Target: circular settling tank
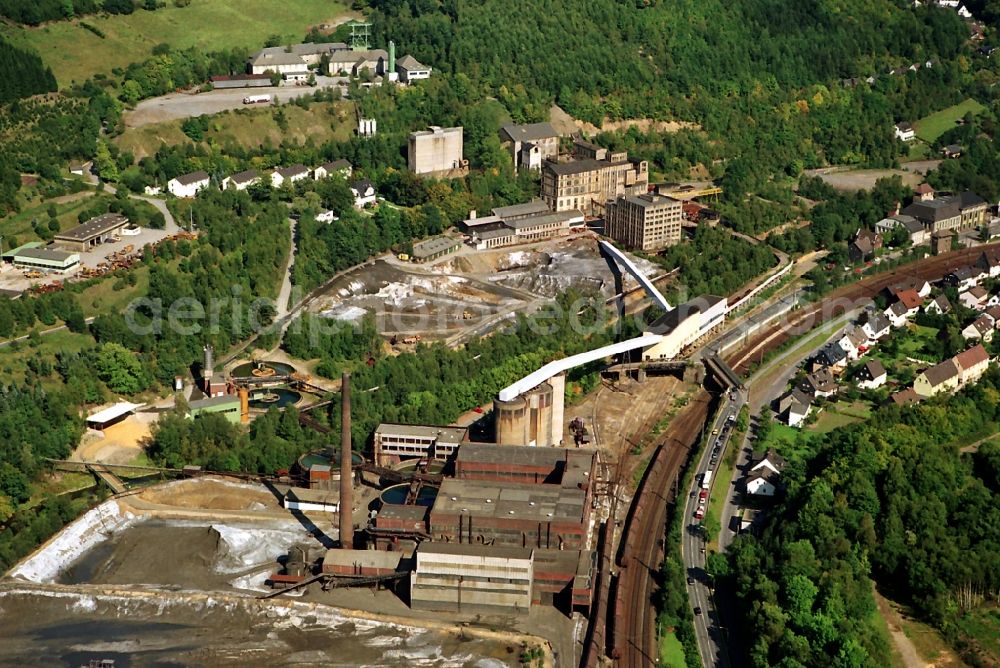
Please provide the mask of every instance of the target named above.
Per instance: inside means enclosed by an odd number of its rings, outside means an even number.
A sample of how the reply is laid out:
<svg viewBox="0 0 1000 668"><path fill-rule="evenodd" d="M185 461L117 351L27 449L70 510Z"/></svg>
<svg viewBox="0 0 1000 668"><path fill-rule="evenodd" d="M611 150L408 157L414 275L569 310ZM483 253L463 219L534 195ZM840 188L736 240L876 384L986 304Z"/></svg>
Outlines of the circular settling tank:
<svg viewBox="0 0 1000 668"><path fill-rule="evenodd" d="M277 376L288 375L295 372L295 368L291 365L279 362L253 360L236 366L230 373L231 377L238 378L267 378L273 376Z"/></svg>
<svg viewBox="0 0 1000 668"><path fill-rule="evenodd" d="M254 391L250 395L249 407L253 409L260 409L265 410L271 407L275 407L282 408L287 406L296 404L301 398L301 394L295 391L283 388L275 388L271 389Z"/></svg>
<svg viewBox="0 0 1000 668"><path fill-rule="evenodd" d="M302 470L307 471L313 466L318 465L327 465L339 472L339 450L335 450L332 457L328 451L317 451L308 453L302 456L298 461L298 465ZM352 454L352 465L357 466L363 464L363 459L361 455L356 452Z"/></svg>
<svg viewBox="0 0 1000 668"><path fill-rule="evenodd" d="M380 498L382 504L393 504L397 505L404 504L407 498L410 487L408 483L391 486L381 493ZM416 505L427 507L431 507L438 493L438 487L426 486L421 487L416 500Z"/></svg>

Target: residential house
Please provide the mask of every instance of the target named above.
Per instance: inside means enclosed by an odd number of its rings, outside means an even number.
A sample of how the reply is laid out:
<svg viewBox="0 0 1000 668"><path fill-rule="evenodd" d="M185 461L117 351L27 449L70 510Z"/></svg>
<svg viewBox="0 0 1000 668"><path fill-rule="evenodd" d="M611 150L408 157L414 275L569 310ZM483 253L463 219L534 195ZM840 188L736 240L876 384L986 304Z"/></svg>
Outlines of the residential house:
<svg viewBox="0 0 1000 668"><path fill-rule="evenodd" d="M973 14L963 5L958 8L957 12L959 16L963 19L967 20L971 20L973 18Z"/></svg>
<svg viewBox="0 0 1000 668"><path fill-rule="evenodd" d="M773 497L776 491L780 476L779 474L767 468L749 472L745 481L746 493L751 496L764 497Z"/></svg>
<svg viewBox="0 0 1000 668"><path fill-rule="evenodd" d="M899 406L906 406L918 403L923 400L923 397L916 393L913 388L906 388L906 389L892 394L890 398L893 403Z"/></svg>
<svg viewBox="0 0 1000 668"><path fill-rule="evenodd" d="M858 321L869 340L870 341L876 341L887 335L891 330L891 324L889 320L883 312L875 309L864 312Z"/></svg>
<svg viewBox="0 0 1000 668"><path fill-rule="evenodd" d="M949 286L955 287L961 292L968 290L977 285L984 273L981 269L971 266L963 266L949 273L943 278L943 282Z"/></svg>
<svg viewBox="0 0 1000 668"><path fill-rule="evenodd" d="M227 189L244 190L250 186L259 183L261 179L259 172L253 168L227 177L222 182L222 188Z"/></svg>
<svg viewBox="0 0 1000 668"><path fill-rule="evenodd" d="M415 81L430 78L432 70L431 66L426 66L420 63L412 56L407 54L399 58L395 64L395 69L400 81L404 83L411 83Z"/></svg>
<svg viewBox="0 0 1000 668"><path fill-rule="evenodd" d="M948 299L944 294L940 294L928 303L924 309L927 314L945 314L951 311L952 307Z"/></svg>
<svg viewBox="0 0 1000 668"><path fill-rule="evenodd" d="M928 243L930 237L929 233L921 222L912 216L901 214L895 214L881 220L876 225L876 229L885 236L890 234L895 230L899 228L905 229L908 235L912 246L918 246Z"/></svg>
<svg viewBox="0 0 1000 668"><path fill-rule="evenodd" d="M315 217L316 222L330 223L339 220L332 210L321 210Z"/></svg>
<svg viewBox="0 0 1000 668"><path fill-rule="evenodd" d="M297 164L289 167L275 169L271 174L271 185L275 188L280 188L286 183L293 184L298 181L309 178L310 173L308 168L301 164Z"/></svg>
<svg viewBox="0 0 1000 668"><path fill-rule="evenodd" d="M916 290L912 289L905 289L899 291L895 294L897 301L902 303L906 307L908 319L914 316L919 312L924 300Z"/></svg>
<svg viewBox="0 0 1000 668"><path fill-rule="evenodd" d="M992 305L986 309L985 314L993 319L996 328L1000 328L1000 305Z"/></svg>
<svg viewBox="0 0 1000 668"><path fill-rule="evenodd" d="M881 247L883 242L882 235L865 228L862 228L857 231L848 248L848 254L852 262L858 262L865 261L872 258Z"/></svg>
<svg viewBox="0 0 1000 668"><path fill-rule="evenodd" d="M864 366L859 370L856 376L857 386L862 389L875 389L885 384L887 379L887 372L881 361L877 359L873 359L866 362Z"/></svg>
<svg viewBox="0 0 1000 668"><path fill-rule="evenodd" d="M901 281L892 286L889 292L889 296L893 298L898 298L898 293L907 290L915 291L922 299L926 299L930 294L932 290L931 284L927 280L913 278Z"/></svg>
<svg viewBox="0 0 1000 668"><path fill-rule="evenodd" d="M994 278L1000 276L1000 249L990 249L981 253L974 266L983 272L986 272L990 278Z"/></svg>
<svg viewBox="0 0 1000 668"><path fill-rule="evenodd" d="M921 397L930 397L940 393L953 391L959 387L960 370L952 357L921 372L916 376L913 387L914 392Z"/></svg>
<svg viewBox="0 0 1000 668"><path fill-rule="evenodd" d="M893 328L897 328L905 326L909 322L910 313L905 304L900 301L896 301L885 309L884 313L890 322Z"/></svg>
<svg viewBox="0 0 1000 668"><path fill-rule="evenodd" d="M870 341L862 327L855 326L848 329L837 342L847 353L849 361L857 360L860 356L866 352Z"/></svg>
<svg viewBox="0 0 1000 668"><path fill-rule="evenodd" d="M315 180L320 180L331 177L335 175L340 175L346 178L352 174L352 167L349 161L345 159L340 159L335 161L322 164L313 170L313 176Z"/></svg>
<svg viewBox="0 0 1000 668"><path fill-rule="evenodd" d="M915 192L915 201L926 201L933 200L936 192L934 188L925 182L918 185L914 192Z"/></svg>
<svg viewBox="0 0 1000 668"><path fill-rule="evenodd" d="M775 473L780 474L783 470L787 461L770 447L765 453L753 453L751 460L751 464L750 471L769 470Z"/></svg>
<svg viewBox="0 0 1000 668"><path fill-rule="evenodd" d="M962 336L967 340L978 340L988 344L992 339L996 322L993 317L984 314L979 317L962 330Z"/></svg>
<svg viewBox="0 0 1000 668"><path fill-rule="evenodd" d="M814 371L828 366L835 373L843 370L847 364L847 352L836 342L830 342L821 348L816 355L814 359Z"/></svg>
<svg viewBox="0 0 1000 668"><path fill-rule="evenodd" d="M895 137L900 140L906 142L912 141L915 137L915 131L911 123L907 122L900 122L894 125Z"/></svg>
<svg viewBox="0 0 1000 668"><path fill-rule="evenodd" d="M839 389L833 374L829 368L823 368L808 375L798 386L800 390L817 398L833 396Z"/></svg>
<svg viewBox="0 0 1000 668"><path fill-rule="evenodd" d="M176 197L183 198L188 198L195 197L199 191L209 186L210 178L207 172L203 171L198 171L182 175L168 181L167 187L168 191Z"/></svg>
<svg viewBox="0 0 1000 668"><path fill-rule="evenodd" d="M954 359L960 370L959 386L962 386L977 382L987 370L990 360L987 352L981 344L973 347L955 356Z"/></svg>
<svg viewBox="0 0 1000 668"><path fill-rule="evenodd" d="M942 156L947 159L955 159L961 157L963 148L959 145L955 144L951 144L946 146L941 149Z"/></svg>
<svg viewBox="0 0 1000 668"><path fill-rule="evenodd" d="M362 209L366 206L371 204L375 204L377 200L375 188L371 181L367 180L360 180L351 184L350 188L354 198L354 204L355 208Z"/></svg>
<svg viewBox="0 0 1000 668"><path fill-rule="evenodd" d="M811 397L797 388L793 389L780 398L778 402L778 413L788 426L795 427L799 427L807 417L811 409Z"/></svg>
<svg viewBox="0 0 1000 668"><path fill-rule="evenodd" d="M144 186L143 191L145 195L152 196L156 196L162 194L162 188L157 185L152 186Z"/></svg>
<svg viewBox="0 0 1000 668"><path fill-rule="evenodd" d="M961 304L967 308L975 310L980 310L984 308L989 296L989 292L982 286L977 285L959 294L959 300Z"/></svg>

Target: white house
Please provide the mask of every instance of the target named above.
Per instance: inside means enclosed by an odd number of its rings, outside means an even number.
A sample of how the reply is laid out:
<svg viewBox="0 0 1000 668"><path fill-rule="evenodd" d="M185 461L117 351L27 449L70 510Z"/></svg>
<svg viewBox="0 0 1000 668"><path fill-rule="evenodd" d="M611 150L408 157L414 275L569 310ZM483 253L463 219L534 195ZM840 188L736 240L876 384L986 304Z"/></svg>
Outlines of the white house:
<svg viewBox="0 0 1000 668"><path fill-rule="evenodd" d="M786 460L775 452L773 449L769 449L762 454L754 454L750 471L756 471L766 469L776 473L780 474L785 466Z"/></svg>
<svg viewBox="0 0 1000 668"><path fill-rule="evenodd" d="M958 15L964 19L972 19L973 17L972 13L963 5L958 8Z"/></svg>
<svg viewBox="0 0 1000 668"><path fill-rule="evenodd" d="M313 170L313 175L315 180L321 180L332 176L338 174L346 178L350 176L352 172L352 167L349 161L343 159L325 163L317 167Z"/></svg>
<svg viewBox="0 0 1000 668"><path fill-rule="evenodd" d="M420 64L416 59L409 55L404 55L396 61L395 68L401 82L408 83L418 80L431 78L431 67Z"/></svg>
<svg viewBox="0 0 1000 668"><path fill-rule="evenodd" d="M870 341L876 341L887 335L891 330L891 323L882 311L875 310L869 310L862 315L859 321L863 330Z"/></svg>
<svg viewBox="0 0 1000 668"><path fill-rule="evenodd" d="M885 309L884 314L888 319L893 328L897 328L905 326L908 322L909 318L909 311L903 302L897 301Z"/></svg>
<svg viewBox="0 0 1000 668"><path fill-rule="evenodd" d="M778 413L790 427L799 427L808 415L811 409L811 397L797 388L794 388L781 398L778 403Z"/></svg>
<svg viewBox="0 0 1000 668"><path fill-rule="evenodd" d="M887 380L887 373L883 363L876 358L867 362L859 371L856 377L858 387L864 389L875 389L885 384Z"/></svg>
<svg viewBox="0 0 1000 668"><path fill-rule="evenodd" d="M233 189L242 191L252 185L259 183L261 179L260 175L257 170L251 169L226 177L222 182L223 189Z"/></svg>
<svg viewBox="0 0 1000 668"><path fill-rule="evenodd" d="M899 140L906 142L912 141L915 137L915 131L912 125L908 122L901 122L894 125L895 135Z"/></svg>
<svg viewBox="0 0 1000 668"><path fill-rule="evenodd" d="M747 477L746 482L746 491L748 495L763 497L773 497L776 491L777 485L778 475L767 469L751 472Z"/></svg>
<svg viewBox="0 0 1000 668"><path fill-rule="evenodd" d="M822 368L808 375L799 385L799 389L803 392L817 398L829 397L834 395L838 392L839 388L830 368Z"/></svg>
<svg viewBox="0 0 1000 668"><path fill-rule="evenodd" d="M280 188L285 182L292 183L308 178L310 174L309 169L299 163L290 167L275 169L271 174L271 183L273 188Z"/></svg>
<svg viewBox="0 0 1000 668"><path fill-rule="evenodd" d="M210 178L206 171L197 171L192 173L182 175L168 181L167 188L170 193L176 197L183 198L190 198L196 196L199 191L209 186Z"/></svg>
<svg viewBox="0 0 1000 668"><path fill-rule="evenodd" d="M838 345L846 352L850 361L855 361L864 353L868 346L869 340L868 336L861 327L850 327L838 341Z"/></svg>
<svg viewBox="0 0 1000 668"><path fill-rule="evenodd" d="M317 222L330 223L340 219L336 216L335 216L332 210L323 210L314 217Z"/></svg>
<svg viewBox="0 0 1000 668"><path fill-rule="evenodd" d="M971 323L962 330L962 337L968 341L977 340L987 343L991 341L993 337L995 324L995 320L989 315L984 314Z"/></svg>
<svg viewBox="0 0 1000 668"><path fill-rule="evenodd" d="M970 309L979 310L984 307L989 297L989 294L984 287L977 285L970 289L959 294L959 300L963 306Z"/></svg>
<svg viewBox="0 0 1000 668"><path fill-rule="evenodd" d="M158 186L145 186L143 190L145 195L152 196L156 196L162 194L162 188Z"/></svg>
<svg viewBox="0 0 1000 668"><path fill-rule="evenodd" d="M362 180L352 183L350 187L355 199L355 208L362 209L367 205L376 203L376 192L372 183L367 180Z"/></svg>
<svg viewBox="0 0 1000 668"><path fill-rule="evenodd" d="M951 304L945 295L941 294L927 304L924 308L925 313L932 314L944 314L951 311Z"/></svg>

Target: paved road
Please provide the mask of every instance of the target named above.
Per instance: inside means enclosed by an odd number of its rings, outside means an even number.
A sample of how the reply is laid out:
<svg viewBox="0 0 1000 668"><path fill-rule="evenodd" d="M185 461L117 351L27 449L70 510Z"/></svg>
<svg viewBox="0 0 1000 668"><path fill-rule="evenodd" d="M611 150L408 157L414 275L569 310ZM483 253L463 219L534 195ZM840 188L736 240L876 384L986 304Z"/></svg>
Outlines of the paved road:
<svg viewBox="0 0 1000 668"><path fill-rule="evenodd" d="M129 198L149 203L162 213L165 219L165 226L164 230L169 234L175 234L181 231L168 207L163 199L129 193ZM88 173L84 178L91 184L97 186L101 184L101 180L96 174ZM117 195L117 188L108 182L103 182L105 192L112 195Z"/></svg>
<svg viewBox="0 0 1000 668"><path fill-rule="evenodd" d="M296 228L296 221L293 219L289 219L290 241L290 250L276 304L276 315L275 319L279 320L288 315L292 287L291 276L295 260L295 256L297 251L295 240Z"/></svg>
<svg viewBox="0 0 1000 668"><path fill-rule="evenodd" d="M724 457L735 419L746 400L745 392L736 391L728 394L720 408L715 422L711 425L713 434L695 469L696 474L692 479L684 506L685 529L682 539L682 559L688 578L688 592L690 603L695 611L694 624L699 650L703 665L729 667L730 661L723 630L711 590L706 584L705 565L705 544L695 512L698 507L702 482L706 472L717 467L711 461L715 445L719 444L718 459Z"/></svg>

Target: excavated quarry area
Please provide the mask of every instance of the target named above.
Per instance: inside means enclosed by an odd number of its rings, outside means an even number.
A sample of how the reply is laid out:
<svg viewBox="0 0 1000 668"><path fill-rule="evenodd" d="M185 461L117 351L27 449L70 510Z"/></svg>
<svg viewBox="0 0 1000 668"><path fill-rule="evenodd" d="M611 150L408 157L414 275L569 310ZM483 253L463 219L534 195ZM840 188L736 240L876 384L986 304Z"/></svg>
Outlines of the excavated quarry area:
<svg viewBox="0 0 1000 668"><path fill-rule="evenodd" d="M399 335L438 339L469 333L481 336L504 322L504 316L533 309L568 291L612 297L614 293L614 277L598 250L596 241L588 236L554 240L511 250L479 251L464 248L455 254L426 265L406 263L391 259L382 259L359 268L338 279L310 308L316 314L344 322L359 322L366 314L372 314L381 333L387 336ZM663 272L649 261L635 258L636 263L652 277Z"/></svg>
<svg viewBox="0 0 1000 668"><path fill-rule="evenodd" d="M296 516L280 507L278 491L264 486L213 478L198 478L161 484L136 494L106 501L74 521L0 579L0 623L5 639L0 645L0 665L57 665L75 667L97 659L115 659L117 668L156 665L204 666L255 665L336 666L458 666L488 668L517 665L522 642L515 636L460 629L452 624L366 614L312 601L309 588L275 599L261 600L267 576L280 570L280 561L293 545L307 548L314 558L336 543L336 528L322 513Z"/></svg>

